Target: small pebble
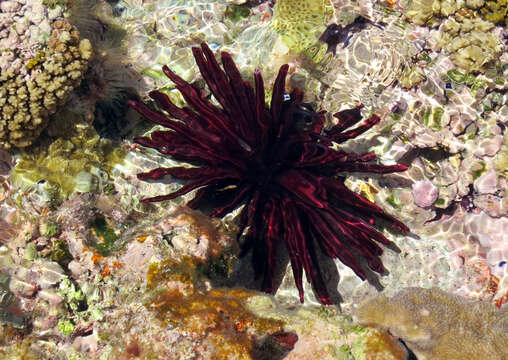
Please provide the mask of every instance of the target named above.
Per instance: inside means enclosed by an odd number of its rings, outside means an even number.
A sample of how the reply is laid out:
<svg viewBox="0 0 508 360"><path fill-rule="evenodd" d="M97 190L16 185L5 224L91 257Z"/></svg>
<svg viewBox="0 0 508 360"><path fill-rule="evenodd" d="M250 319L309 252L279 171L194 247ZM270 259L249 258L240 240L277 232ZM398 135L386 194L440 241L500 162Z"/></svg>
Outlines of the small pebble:
<svg viewBox="0 0 508 360"><path fill-rule="evenodd" d="M428 207L433 205L438 198L439 194L439 188L437 187L431 182L427 180L421 180L423 181L418 181L412 185L412 189L414 201L416 205L423 208Z"/></svg>

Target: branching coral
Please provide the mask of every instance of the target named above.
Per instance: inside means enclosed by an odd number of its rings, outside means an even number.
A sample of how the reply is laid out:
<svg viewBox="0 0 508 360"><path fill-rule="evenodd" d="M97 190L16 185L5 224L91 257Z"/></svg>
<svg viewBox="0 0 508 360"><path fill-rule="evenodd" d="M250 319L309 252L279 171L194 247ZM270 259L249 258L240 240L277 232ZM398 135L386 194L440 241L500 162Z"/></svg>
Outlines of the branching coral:
<svg viewBox="0 0 508 360"><path fill-rule="evenodd" d="M90 42L86 39L80 40L78 32L68 23L64 21L55 21L47 49L28 61L26 65L28 74L24 74L12 68L8 69L1 69L0 78L0 147L8 148L12 146L23 147L30 145L39 135L46 126L49 116L56 112L57 107L64 104L70 92L80 83L88 64L88 60L92 57L92 50Z"/></svg>
<svg viewBox="0 0 508 360"><path fill-rule="evenodd" d="M340 144L363 133L380 120L375 114L353 130L346 130L361 121L361 106L334 114L340 121L330 129L324 130L325 112L314 112L310 104L302 102L304 93L296 89L290 96L284 93L288 65L282 65L275 81L270 108L266 106L263 80L260 72L255 70L255 87L243 80L229 53L222 52L223 71L208 46L202 43L201 48L193 48L194 57L203 76L215 99L221 104L222 108L212 105L201 90L185 81L166 67L162 69L173 82L191 107L179 108L161 91L153 91L149 94L163 112L154 110L142 102L132 101L128 103L147 119L172 130L152 132L151 137L139 137L134 140L141 145L153 148L178 160L190 162L194 167L159 168L137 175L141 180L154 180L167 176L192 181L170 194L144 199L145 202L169 200L198 189L194 198L188 205L193 208L201 208L210 201L215 207L212 217L221 217L243 204L239 217L240 227L246 238L242 245L243 253L253 249L253 263L256 275L263 276L262 290L271 293L274 289L275 267L279 243L282 238L289 253L297 289L303 302L302 274L304 270L322 303L327 304L331 302L319 269L314 243L318 243L324 253L345 263L363 280L367 277L353 253L365 258L371 270L382 273L383 267L379 257L383 250L375 241L386 245L390 241L374 229L375 217L382 218L399 230L408 231L406 226L386 213L376 205L348 189L344 184L344 177L334 177L339 172L388 173L405 170L407 166L372 164L376 157L373 153L359 155L332 148L333 143ZM178 120L171 120L165 113Z"/></svg>
<svg viewBox="0 0 508 360"><path fill-rule="evenodd" d="M421 359L443 360L456 359L483 359L500 360L508 358L508 311L499 310L489 303L479 301L473 302L437 289L406 288L390 299L383 295L374 298L368 299L361 303L356 311L356 315L361 323L377 326L390 331L393 335L402 338L408 347Z"/></svg>

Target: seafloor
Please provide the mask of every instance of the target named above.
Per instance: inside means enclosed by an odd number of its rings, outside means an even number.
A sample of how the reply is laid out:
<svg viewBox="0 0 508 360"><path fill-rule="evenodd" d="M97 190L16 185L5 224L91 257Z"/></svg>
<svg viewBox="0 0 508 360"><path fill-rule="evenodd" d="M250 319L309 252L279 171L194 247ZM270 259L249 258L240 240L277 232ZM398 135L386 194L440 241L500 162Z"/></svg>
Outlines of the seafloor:
<svg viewBox="0 0 508 360"><path fill-rule="evenodd" d="M508 360L508 107L506 90L508 86L507 1L463 0L271 0L0 0L0 359L355 359ZM184 206L196 193L157 203L141 203L140 199L166 194L181 187L183 182L169 176L160 181L140 181L136 175L158 167L181 166L182 162L132 141L157 129L126 104L128 100L144 101L154 108L147 92L157 88L182 108L187 101L161 70L165 64L205 98L207 90L190 48L206 42L214 52L229 51L244 79L253 82L254 69L262 71L268 100L280 65L289 64L286 92L297 87L305 92L304 102L331 114L363 104L362 115L377 114L381 119L372 129L340 145L340 149L359 154L374 152L380 164L406 164L407 171L380 175L351 172L344 174L346 186L410 227L407 233L376 227L393 244L382 248L383 275L371 271L364 282L349 267L318 252L317 259L333 305L322 305L304 276L304 304L300 299L285 246L279 246L273 295L264 293L252 267L252 252L240 257L238 208L218 219ZM334 23L335 35L321 36ZM325 127L338 122L327 114Z"/></svg>

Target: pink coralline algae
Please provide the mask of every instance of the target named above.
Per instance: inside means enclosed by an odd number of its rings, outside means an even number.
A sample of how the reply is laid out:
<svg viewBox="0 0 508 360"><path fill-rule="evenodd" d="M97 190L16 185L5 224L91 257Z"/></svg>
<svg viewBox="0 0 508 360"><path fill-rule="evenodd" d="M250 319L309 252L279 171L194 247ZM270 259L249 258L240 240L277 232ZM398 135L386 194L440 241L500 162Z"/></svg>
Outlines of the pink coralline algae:
<svg viewBox="0 0 508 360"><path fill-rule="evenodd" d="M379 207L345 187L343 176L336 176L340 172L389 173L407 170L405 165L383 165L371 163L377 159L374 153L368 153L359 155L330 147L333 143L340 144L363 133L381 120L375 114L354 129L346 130L362 120L361 106L334 114L339 123L328 129L324 129L325 111L315 112L310 104L303 102L303 93L297 90L285 95L285 81L289 65L282 65L274 84L270 107L266 106L263 80L259 70L254 71L254 86L243 80L229 53L221 52L222 70L207 44L192 49L197 65L212 94L222 107L213 105L202 90L188 83L164 65L163 71L176 85L189 107L178 108L162 91L152 91L149 95L156 102L160 112L141 102L132 100L128 103L145 118L170 130L152 132L150 137L138 137L133 140L141 145L155 149L178 160L190 163L195 167L158 168L138 175L141 180L159 179L167 175L190 182L171 194L142 199L145 203L173 199L198 188L194 197L187 205L194 209L212 205L211 217L221 217L244 204L239 214L240 235L243 235L242 255L252 249L255 274L262 277L262 291L273 293L278 244L283 241L289 254L295 281L302 303L303 299L302 275L304 270L322 304L332 304L320 271L315 246L315 242L327 256L339 259L348 266L362 279L366 278L365 270L358 261L358 257L364 258L371 269L379 273L384 271L380 256L383 250L376 242L387 245L389 240L374 229L375 218L380 218L398 230L409 231L405 225L385 212Z"/></svg>

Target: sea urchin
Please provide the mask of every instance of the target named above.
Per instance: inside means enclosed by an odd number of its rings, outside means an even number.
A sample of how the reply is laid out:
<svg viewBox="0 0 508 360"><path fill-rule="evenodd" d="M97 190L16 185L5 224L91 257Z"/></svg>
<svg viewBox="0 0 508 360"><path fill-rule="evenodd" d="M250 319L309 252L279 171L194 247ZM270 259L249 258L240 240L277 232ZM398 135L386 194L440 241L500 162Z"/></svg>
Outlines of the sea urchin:
<svg viewBox="0 0 508 360"><path fill-rule="evenodd" d="M332 143L340 144L366 131L380 120L375 114L352 130L347 130L362 119L359 107L337 113L338 124L324 130L324 112L315 112L309 104L303 102L303 93L297 89L289 95L285 94L285 81L289 65L281 66L274 84L270 107L266 106L263 80L259 70L254 71L255 86L243 80L229 53L221 52L222 70L208 46L204 44L192 49L197 65L212 94L221 106L214 106L199 88L185 81L164 65L163 71L176 85L189 107L178 108L163 92L153 91L149 94L161 111L156 111L140 101L129 101L130 105L148 120L170 129L166 131L153 131L150 137L136 137L134 142L193 165L189 167L158 168L138 175L140 180L159 179L167 175L190 182L170 194L143 199L144 203L174 199L197 188L194 198L187 204L192 208L200 208L211 201L216 205L210 216L221 217L243 204L239 214L240 235L244 236L242 254L253 249L253 266L257 276L263 276L262 288L266 293L274 290L275 267L278 245L283 240L288 252L297 289L303 303L302 275L304 270L322 304L330 304L331 300L322 278L314 246L316 242L327 256L339 259L364 280L366 276L356 257L363 257L371 269L379 273L384 271L380 258L383 249L376 243L389 244L389 240L373 228L375 217L383 219L398 230L409 231L404 224L384 212L381 208L347 188L338 173L353 172L388 173L406 170L406 166L399 164L389 166L372 163L376 158L373 153L359 155L332 148Z"/></svg>

